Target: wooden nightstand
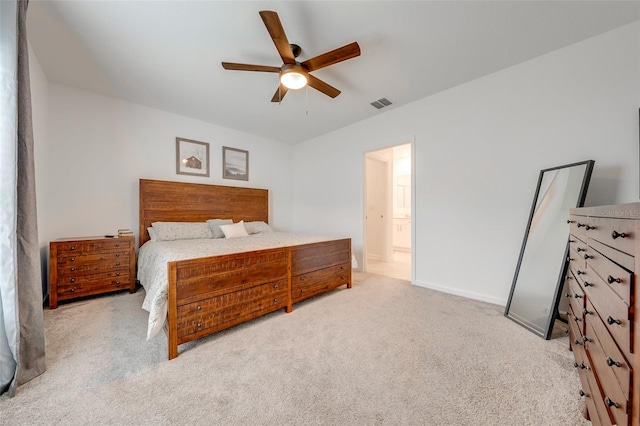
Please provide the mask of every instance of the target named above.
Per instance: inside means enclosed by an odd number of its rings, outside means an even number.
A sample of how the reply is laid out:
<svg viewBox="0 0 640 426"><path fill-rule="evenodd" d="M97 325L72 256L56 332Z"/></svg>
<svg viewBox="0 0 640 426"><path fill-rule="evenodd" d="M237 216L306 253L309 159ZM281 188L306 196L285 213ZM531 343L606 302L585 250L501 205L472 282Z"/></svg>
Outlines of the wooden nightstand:
<svg viewBox="0 0 640 426"><path fill-rule="evenodd" d="M103 236L94 237L63 238L50 242L50 255L49 264L50 278L49 283L50 287L49 304L50 309L57 308L58 302L82 297L128 289L132 293L136 292L135 269L135 241L133 236L108 238Z"/></svg>

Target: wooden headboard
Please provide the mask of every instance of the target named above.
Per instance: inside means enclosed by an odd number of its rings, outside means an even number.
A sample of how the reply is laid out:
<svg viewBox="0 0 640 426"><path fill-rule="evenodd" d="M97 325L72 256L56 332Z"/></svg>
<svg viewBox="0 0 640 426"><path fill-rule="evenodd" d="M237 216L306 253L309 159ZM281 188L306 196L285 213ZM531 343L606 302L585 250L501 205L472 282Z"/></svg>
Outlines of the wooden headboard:
<svg viewBox="0 0 640 426"><path fill-rule="evenodd" d="M216 218L225 219L231 219L235 222L242 220L247 221L261 221L268 222L268 190L264 189L247 188L202 184L154 180L140 179L139 192L139 247L150 239L147 230L153 222L161 221L170 222L198 222Z"/></svg>

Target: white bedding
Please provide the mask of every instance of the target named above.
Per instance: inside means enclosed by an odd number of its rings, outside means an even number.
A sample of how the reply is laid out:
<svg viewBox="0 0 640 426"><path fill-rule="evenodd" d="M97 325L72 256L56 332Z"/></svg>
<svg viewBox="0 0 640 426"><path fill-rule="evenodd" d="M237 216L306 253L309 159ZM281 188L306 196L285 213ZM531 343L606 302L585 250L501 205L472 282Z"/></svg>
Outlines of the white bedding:
<svg viewBox="0 0 640 426"><path fill-rule="evenodd" d="M214 239L198 239L167 241L148 241L140 249L138 255L138 279L146 291L146 295L142 307L149 312L147 340L151 339L162 329L166 321L167 313L168 272L167 263L172 261L257 250L261 249L285 247L330 240L332 238L277 232L254 234L244 238L226 239L222 238Z"/></svg>

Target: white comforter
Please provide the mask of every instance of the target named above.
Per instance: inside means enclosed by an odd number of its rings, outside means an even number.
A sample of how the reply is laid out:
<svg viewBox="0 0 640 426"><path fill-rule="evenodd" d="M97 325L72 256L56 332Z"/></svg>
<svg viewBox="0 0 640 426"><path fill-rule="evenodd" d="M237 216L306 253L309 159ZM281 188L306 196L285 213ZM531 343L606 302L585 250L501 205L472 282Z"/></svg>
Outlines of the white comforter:
<svg viewBox="0 0 640 426"><path fill-rule="evenodd" d="M140 249L138 255L138 272L137 277L147 293L141 308L149 312L147 340L153 338L163 327L166 320L167 310L168 274L167 262L216 255L229 254L262 249L292 246L328 240L331 238L276 232L253 234L247 237L231 239L201 239L147 242Z"/></svg>

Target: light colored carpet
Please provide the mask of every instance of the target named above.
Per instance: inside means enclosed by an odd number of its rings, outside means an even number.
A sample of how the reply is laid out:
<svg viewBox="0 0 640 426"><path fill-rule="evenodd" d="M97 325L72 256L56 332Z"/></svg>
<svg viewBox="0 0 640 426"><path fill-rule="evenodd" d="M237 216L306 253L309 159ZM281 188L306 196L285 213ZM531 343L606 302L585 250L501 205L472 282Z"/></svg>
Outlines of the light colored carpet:
<svg viewBox="0 0 640 426"><path fill-rule="evenodd" d="M145 341L147 313L140 309L145 291L118 294L63 305L45 313L48 372L20 388L15 398L0 397L0 425L70 424L175 425L494 425L589 425L581 416L580 385L565 335L546 342L503 316L501 307L412 286L407 282L370 274L354 273L353 289L341 289L296 305L290 315L280 311L181 347L180 357L167 362L166 338L162 334L150 342Z"/></svg>

